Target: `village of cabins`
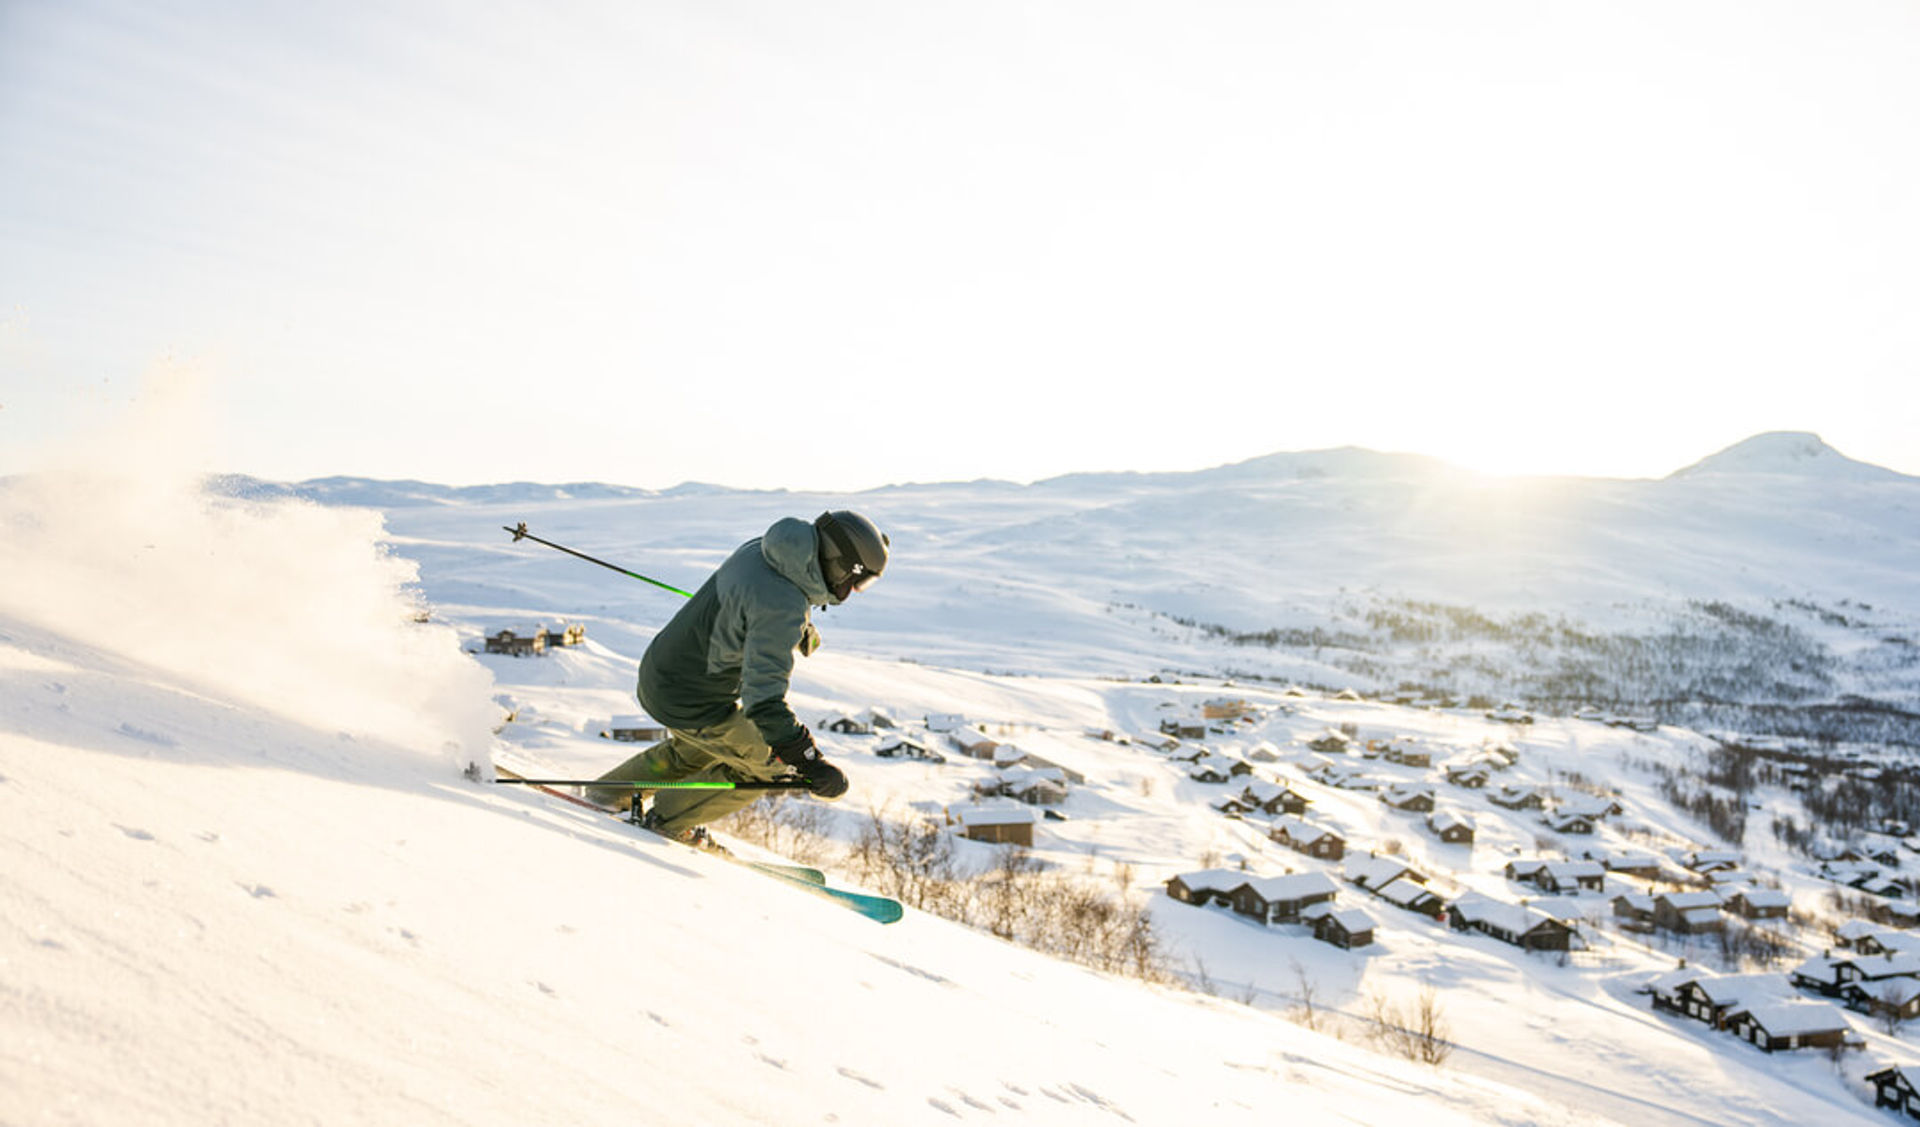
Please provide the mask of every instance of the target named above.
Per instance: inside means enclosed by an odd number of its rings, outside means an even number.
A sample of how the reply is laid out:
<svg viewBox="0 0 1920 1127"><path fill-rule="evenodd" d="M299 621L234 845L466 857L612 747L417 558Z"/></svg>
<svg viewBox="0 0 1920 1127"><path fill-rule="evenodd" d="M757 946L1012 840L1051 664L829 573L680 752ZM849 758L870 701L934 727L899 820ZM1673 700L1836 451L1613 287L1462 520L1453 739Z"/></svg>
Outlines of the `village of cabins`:
<svg viewBox="0 0 1920 1127"><path fill-rule="evenodd" d="M1478 749L1436 763L1432 751L1409 736L1361 738L1356 725L1346 724L1300 736L1292 749L1258 740L1240 756L1210 751L1208 741L1254 728L1262 710L1242 699L1204 701L1193 718L1165 719L1153 733L1087 730L1086 738L1143 749L1179 766L1189 780L1221 788L1209 805L1224 817L1258 821L1270 841L1323 864L1301 871L1260 874L1245 868L1206 867L1179 873L1164 883L1171 900L1200 908L1218 906L1258 926L1295 925L1299 933L1348 950L1373 944L1377 923L1367 909L1342 903L1342 881L1379 910L1415 913L1436 925L1483 935L1528 951L1569 952L1582 949L1587 922L1575 912L1549 910L1558 897L1606 893L1612 921L1622 932L1695 936L1721 931L1730 915L1746 921L1785 921L1791 898L1743 874L1738 851L1698 848L1662 853L1578 847L1565 856L1506 859L1501 873L1520 894L1510 901L1451 887L1393 850L1369 849L1312 812L1315 787L1372 792L1383 805L1406 813L1437 843L1472 852L1476 820L1442 794L1477 794L1493 805L1530 816L1553 834L1585 837L1624 810L1606 793L1503 782L1523 754L1514 740L1489 736ZM1836 1005L1894 1024L1920 1015L1920 936L1906 931L1920 921L1910 884L1886 873L1901 866L1896 848L1842 851L1822 861L1820 875L1875 898L1874 919L1854 919L1833 930L1831 948L1787 973L1720 974L1682 964L1642 987L1652 1010L1703 1023L1768 1051L1857 1048L1857 1038ZM878 757L945 763L939 745L996 769L970 786L969 800L945 807L946 822L966 840L1031 848L1038 823L1067 818L1060 808L1085 775L987 734L990 725L939 713L906 725L877 708L817 718L816 730L837 737L873 737L865 750ZM533 657L584 641L584 626L563 623L558 629L502 630L484 640L488 653ZM1920 1119L1920 1065L1889 1067L1870 1076L1880 1104ZM643 715L614 716L598 734L612 740L648 742L666 737L665 729ZM1532 723L1525 711L1505 706L1485 712L1486 719L1517 727ZM1600 717L1604 722L1648 732L1648 720Z"/></svg>

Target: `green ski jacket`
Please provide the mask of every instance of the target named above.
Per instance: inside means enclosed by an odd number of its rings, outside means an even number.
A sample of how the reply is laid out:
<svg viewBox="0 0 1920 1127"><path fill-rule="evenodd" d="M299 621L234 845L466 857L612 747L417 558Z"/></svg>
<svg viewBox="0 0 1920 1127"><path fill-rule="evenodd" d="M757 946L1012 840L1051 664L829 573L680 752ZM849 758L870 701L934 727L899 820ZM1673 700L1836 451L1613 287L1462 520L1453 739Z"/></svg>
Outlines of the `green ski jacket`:
<svg viewBox="0 0 1920 1127"><path fill-rule="evenodd" d="M811 607L838 605L821 575L816 530L809 521L785 517L735 551L652 640L640 663L636 696L647 713L670 729L696 729L718 724L739 706L771 746L798 737L802 727L786 700L795 651L810 622Z"/></svg>

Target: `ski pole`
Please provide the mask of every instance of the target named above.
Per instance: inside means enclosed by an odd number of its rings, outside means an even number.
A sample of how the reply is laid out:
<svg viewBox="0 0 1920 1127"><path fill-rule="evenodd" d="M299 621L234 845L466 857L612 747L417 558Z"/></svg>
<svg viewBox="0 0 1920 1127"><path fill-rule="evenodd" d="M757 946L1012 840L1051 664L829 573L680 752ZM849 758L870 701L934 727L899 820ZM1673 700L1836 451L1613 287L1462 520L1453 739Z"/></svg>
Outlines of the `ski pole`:
<svg viewBox="0 0 1920 1127"><path fill-rule="evenodd" d="M644 582L688 598L692 597L691 593L671 585L634 572L529 533L525 521L513 526L502 526L504 530L511 533L515 542L525 539L530 540Z"/></svg>
<svg viewBox="0 0 1920 1127"><path fill-rule="evenodd" d="M706 790L806 790L809 784L800 779L748 780L744 781L714 780L682 780L672 781L581 779L538 779L515 777L497 777L492 781L501 785L572 786L608 788L628 787L647 790L666 789Z"/></svg>

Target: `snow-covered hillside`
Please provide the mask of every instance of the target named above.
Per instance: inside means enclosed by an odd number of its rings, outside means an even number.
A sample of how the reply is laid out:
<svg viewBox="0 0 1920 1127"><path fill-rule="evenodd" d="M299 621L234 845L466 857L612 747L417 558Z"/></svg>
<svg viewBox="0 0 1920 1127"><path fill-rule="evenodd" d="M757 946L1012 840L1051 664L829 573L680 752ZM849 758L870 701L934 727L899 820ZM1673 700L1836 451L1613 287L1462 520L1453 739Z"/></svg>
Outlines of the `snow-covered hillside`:
<svg viewBox="0 0 1920 1127"><path fill-rule="evenodd" d="M838 500L818 495L697 490L618 494L606 489L531 487L449 491L336 480L298 488L302 494L381 505L441 607L495 607L512 591L552 592L555 603L524 610L583 616L617 637L658 610L648 590L611 586L564 557L514 551L497 528L525 519L537 533L682 585L697 582L730 546L780 516L851 502L889 527L899 561L885 598L830 614L833 631L863 653L1005 672L1110 676L1202 672L1370 692L1414 685L1438 692L1561 703L1595 699L1697 726L1791 736L1861 738L1920 745L1920 601L1920 481L1848 460L1809 435L1761 435L1663 480L1503 479L1469 475L1428 459L1352 450L1283 454L1191 474L1079 475L1025 486L991 482L893 487ZM1842 718L1805 711L1836 702L1869 704Z"/></svg>
<svg viewBox="0 0 1920 1127"><path fill-rule="evenodd" d="M1916 481L1853 473L1811 477L1745 458L1662 482L1489 482L1363 451L1284 456L1200 475L901 487L853 497L578 487L461 491L360 482L328 486L383 515L246 485L208 496L161 475L17 479L0 486L0 714L0 994L0 1123L1037 1122L1873 1123L1871 1068L1920 1056L1874 1021L1844 1019L1864 1051L1767 1054L1694 1021L1653 1011L1640 988L1680 960L1718 965L1717 946L1618 928L1611 898L1678 885L1687 852L1727 845L1668 797L1704 765L1712 740L1545 714L1519 725L1470 711L1286 692L1286 682L1345 683L1354 672L1306 649L1231 646L1173 617L1247 630L1323 625L1343 598L1440 599L1511 609L1516 589L1623 621L1691 599L1868 606L1877 623L1920 619L1899 555L1913 546ZM678 599L501 532L510 523L685 586L776 517L844 504L870 511L895 533L896 567L867 595L820 617L828 648L801 665L793 699L809 720L881 708L946 761L881 757L882 735L825 734L856 787L818 826L850 841L874 818L938 818L1003 773L925 729L922 717L954 713L1069 783L1035 833L1034 858L1146 909L1174 986L1083 970L920 912L889 928L548 797L463 778L469 762L596 774L628 751L599 734L632 704L632 665ZM1371 896L1347 869L1274 843L1265 812L1221 810L1251 777L1294 788L1349 845L1415 866L1442 895L1551 909L1585 937L1577 953L1530 953ZM1295 925L1175 902L1162 882L1206 868L1326 874L1377 929L1372 945L1341 951ZM1748 880L1784 891L1802 919L1773 926L1795 962L1820 950L1833 887L1787 849L1757 844L1738 858ZM1591 849L1657 857L1661 879L1606 874L1601 891L1551 897L1508 879L1506 864ZM1433 990L1453 1052L1439 1069L1375 1050L1366 1019ZM1138 739L1220 700L1245 702L1246 716L1186 742L1249 769L1220 784ZM1580 835L1491 801L1501 786L1621 806ZM536 659L477 654L483 635L564 620L584 623L588 641ZM1389 785L1422 788L1477 829L1471 846L1441 843L1425 818L1380 800ZM1492 755L1506 762L1488 789L1451 785L1444 771ZM1217 677L1255 654L1266 681ZM1758 793L1775 812L1799 809L1783 787ZM992 847L960 842L963 863L991 864ZM856 880L843 853L819 847L841 880ZM1332 730L1354 741L1349 751L1310 749Z"/></svg>

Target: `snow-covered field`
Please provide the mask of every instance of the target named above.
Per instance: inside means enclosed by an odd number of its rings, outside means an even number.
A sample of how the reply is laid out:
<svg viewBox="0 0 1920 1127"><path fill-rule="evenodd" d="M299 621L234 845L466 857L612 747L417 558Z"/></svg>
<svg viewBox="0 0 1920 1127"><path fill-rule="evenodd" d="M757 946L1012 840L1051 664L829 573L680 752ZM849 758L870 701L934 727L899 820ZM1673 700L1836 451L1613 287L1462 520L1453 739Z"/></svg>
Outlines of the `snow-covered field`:
<svg viewBox="0 0 1920 1127"><path fill-rule="evenodd" d="M1508 726L1474 712L1285 693L1285 678L1325 681L1312 654L1262 650L1264 682L1194 676L1247 660L1155 615L1270 627L1350 590L1518 607L1513 593L1592 614L1672 598L1858 600L1899 622L1920 619L1911 572L1916 482L1861 470L1801 474L1775 449L1661 483L1485 483L1440 473L1421 487L1364 452L1292 456L1198 481L1140 477L902 487L849 498L714 490L502 489L486 495L352 481L313 488L381 511L270 496L211 497L169 473L55 475L0 484L0 1013L0 1123L1157 1123L1222 1122L1773 1124L1885 1122L1861 1076L1920 1052L1855 1016L1865 1052L1769 1054L1650 1007L1637 988L1689 952L1588 925L1589 949L1564 959L1450 929L1340 881L1339 902L1374 918L1378 942L1350 952L1159 892L1166 877L1207 867L1344 872L1267 841L1261 816L1226 817L1211 805L1233 787L1199 782L1167 755L1088 732L1146 733L1219 697L1247 700L1252 718L1202 742L1221 754L1276 753L1258 771L1296 786L1357 851L1397 851L1442 887L1599 918L1610 894L1646 885L1613 875L1606 894L1540 898L1504 879L1506 861L1593 845L1674 854L1721 843L1659 796L1653 765L1693 766L1706 741L1676 728L1644 733L1556 716ZM896 568L869 594L819 617L828 648L800 665L793 698L804 719L879 708L907 723L952 713L1083 778L1036 832L1035 856L1147 904L1183 990L1085 971L918 912L888 928L552 798L464 778L469 762L596 774L631 750L598 736L612 717L632 712L633 664L678 597L507 536L510 523L685 587L776 517L847 504L871 512L895 534ZM1590 838L1556 835L1528 813L1438 781L1437 798L1479 826L1473 846L1438 843L1421 817L1310 778L1306 741L1345 724L1364 740L1406 737L1443 763L1505 740L1519 755L1500 780L1571 794L1582 779L1624 807ZM947 763L878 758L874 735L825 736L856 788L833 811L848 834L873 810L937 814L995 772L938 742ZM1374 1051L1361 1021L1379 1000L1401 1004L1433 988L1456 1049L1440 1069ZM528 660L472 653L487 633L564 619L587 625L585 644ZM1824 890L1802 861L1755 841L1744 867L1820 913ZM1437 771L1351 755L1342 762L1385 781L1431 782ZM1606 495L1640 516L1624 523L1581 511Z"/></svg>

